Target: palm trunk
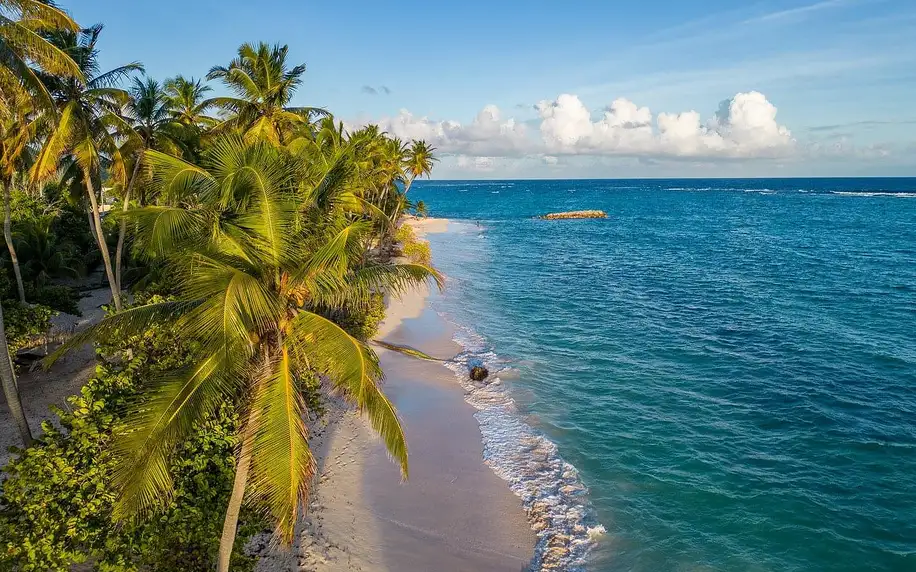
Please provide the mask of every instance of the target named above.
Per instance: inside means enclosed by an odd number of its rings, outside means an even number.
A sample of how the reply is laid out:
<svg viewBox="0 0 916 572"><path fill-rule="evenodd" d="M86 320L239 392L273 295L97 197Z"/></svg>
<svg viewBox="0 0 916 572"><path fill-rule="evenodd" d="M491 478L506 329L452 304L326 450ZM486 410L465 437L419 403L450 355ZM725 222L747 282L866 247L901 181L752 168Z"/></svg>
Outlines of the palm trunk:
<svg viewBox="0 0 916 572"><path fill-rule="evenodd" d="M10 196L10 186L9 181L3 181L4 193L4 236L10 255L12 263L18 291L19 299L22 304L26 304L25 292L17 254L13 242L11 233Z"/></svg>
<svg viewBox="0 0 916 572"><path fill-rule="evenodd" d="M29 447L32 442L32 435L22 405L17 385L15 373L9 351L3 319L2 305L0 308L0 351L2 355L0 359L0 382L12 417L16 423L24 446Z"/></svg>
<svg viewBox="0 0 916 572"><path fill-rule="evenodd" d="M95 226L93 218L93 214L90 206L86 211L87 218L91 236L98 246L98 238L96 233Z"/></svg>
<svg viewBox="0 0 916 572"><path fill-rule="evenodd" d="M228 572L236 536L240 510L244 498L251 462L253 442L259 417L253 408L241 432L241 445L238 457L234 482L226 514L218 552L217 572Z"/></svg>
<svg viewBox="0 0 916 572"><path fill-rule="evenodd" d="M101 219L98 201L96 197L90 174L87 168L84 172L84 176L92 210L92 220L96 236L102 256L116 311L122 310L120 291L115 277L109 252L102 228Z"/></svg>
<svg viewBox="0 0 916 572"><path fill-rule="evenodd" d="M122 289L122 257L127 225L126 214L129 209L129 203L131 192L140 168L142 153L136 160L133 172L122 201L122 215L119 226L119 233L115 256L115 274L119 291Z"/></svg>

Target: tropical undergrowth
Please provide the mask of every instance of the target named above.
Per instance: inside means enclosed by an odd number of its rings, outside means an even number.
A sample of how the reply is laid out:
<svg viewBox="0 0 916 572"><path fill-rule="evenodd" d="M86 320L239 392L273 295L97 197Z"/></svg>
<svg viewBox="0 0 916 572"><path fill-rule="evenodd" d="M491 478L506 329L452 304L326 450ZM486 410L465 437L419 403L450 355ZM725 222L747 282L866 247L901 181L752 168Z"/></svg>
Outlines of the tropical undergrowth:
<svg viewBox="0 0 916 572"><path fill-rule="evenodd" d="M401 252L410 262L420 264L429 265L431 262L431 250L428 242L417 237L413 228L407 224L402 224L395 234L395 240L400 246Z"/></svg>
<svg viewBox="0 0 916 572"><path fill-rule="evenodd" d="M77 396L71 397L66 408L55 410L57 421L42 424L43 436L6 466L0 499L0 571L66 571L75 563L91 563L95 570L106 572L210 570L214 566L219 534L233 479L238 413L226 402L212 416L196 425L190 437L170 457L170 469L175 478L174 494L152 518L119 523L111 516L117 493L109 484L114 461L111 441L126 408L138 399L151 376L186 365L189 353L188 343L164 324L155 324L140 335L126 336L114 331L98 344L99 362L94 375ZM254 513L245 513L238 537L244 538L264 528ZM242 553L243 542L236 542L232 570L253 570L254 560ZM144 302L159 301L159 297L140 296Z"/></svg>

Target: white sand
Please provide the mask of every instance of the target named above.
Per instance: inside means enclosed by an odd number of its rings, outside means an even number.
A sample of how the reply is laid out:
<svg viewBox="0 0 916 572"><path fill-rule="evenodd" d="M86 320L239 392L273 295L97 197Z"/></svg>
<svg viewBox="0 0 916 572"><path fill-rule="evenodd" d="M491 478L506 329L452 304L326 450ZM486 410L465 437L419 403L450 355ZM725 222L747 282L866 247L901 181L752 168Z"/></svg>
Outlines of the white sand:
<svg viewBox="0 0 916 572"><path fill-rule="evenodd" d="M428 233L441 233L446 232L448 228L449 220L442 218L436 218L408 216L403 218L403 223L413 227L418 237L421 238Z"/></svg>

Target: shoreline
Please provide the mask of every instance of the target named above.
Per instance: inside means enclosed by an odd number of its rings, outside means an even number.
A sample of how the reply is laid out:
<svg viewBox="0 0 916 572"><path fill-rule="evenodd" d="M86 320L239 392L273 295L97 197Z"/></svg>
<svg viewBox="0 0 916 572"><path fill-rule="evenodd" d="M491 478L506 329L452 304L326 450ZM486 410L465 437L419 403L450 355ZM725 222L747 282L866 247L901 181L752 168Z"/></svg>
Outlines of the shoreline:
<svg viewBox="0 0 916 572"><path fill-rule="evenodd" d="M442 363L423 361L376 347L385 376L384 390L397 408L405 428L410 454L410 479L402 484L398 470L359 414L332 401L326 419L312 432L312 443L317 462L316 485L291 554L269 553L260 559L257 570L263 572L294 570L325 572L345 570L407 572L475 570L515 572L528 569L534 557L537 538L528 521L522 501L484 460L482 436L475 408L466 402L464 389L455 381L455 373ZM454 329L428 305L430 297L437 295L425 287L391 299L377 337L393 343L408 345L435 356L454 356L464 349L453 340ZM419 237L448 230L448 219L407 219Z"/></svg>

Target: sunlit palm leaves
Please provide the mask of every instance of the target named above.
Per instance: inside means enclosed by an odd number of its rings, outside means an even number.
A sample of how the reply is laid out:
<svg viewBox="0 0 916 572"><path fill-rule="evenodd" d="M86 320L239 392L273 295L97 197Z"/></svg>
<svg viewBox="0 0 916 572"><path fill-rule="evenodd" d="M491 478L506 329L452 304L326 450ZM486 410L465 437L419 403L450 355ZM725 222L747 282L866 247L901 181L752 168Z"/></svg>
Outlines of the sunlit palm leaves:
<svg viewBox="0 0 916 572"><path fill-rule="evenodd" d="M96 46L103 27L98 25L77 33L63 30L52 35L51 42L75 62L82 73L77 77L66 77L42 74L41 80L53 98L59 113L59 119L46 138L31 170L32 183L46 181L55 175L62 160L68 154L80 168L93 216L96 238L103 260L115 307L121 309L120 287L102 230L96 185L100 184L103 161L111 181L123 184L127 181L126 161L117 142L119 137L131 137L134 133L120 111L131 102L129 94L116 86L130 75L143 69L139 63L133 63L100 73Z"/></svg>
<svg viewBox="0 0 916 572"><path fill-rule="evenodd" d="M297 129L309 126L314 119L326 115L326 111L319 108L290 106L293 95L301 84L305 65L287 67L288 46L272 46L262 43L257 46L245 44L239 48L237 57L227 66L217 66L210 69L207 79L220 79L235 96L211 98L208 103L221 109L225 120L215 128L221 131L235 130L243 133L248 141L262 140L277 144L286 143Z"/></svg>
<svg viewBox="0 0 916 572"><path fill-rule="evenodd" d="M37 70L60 76L82 77L82 71L66 52L45 38L43 34L55 30L78 31L79 27L67 14L49 2L38 0L0 0L0 89L0 93L5 95L15 88L21 86L34 95L44 109L53 110L53 102L51 94L39 77ZM0 97L0 110L11 104L6 97Z"/></svg>
<svg viewBox="0 0 916 572"><path fill-rule="evenodd" d="M251 498L276 524L279 537L290 541L301 503L308 491L314 467L303 417L308 412L301 396L301 383L317 375L326 377L332 388L363 412L407 476L407 447L397 414L379 387L381 372L374 351L322 315L322 311L365 302L381 288L394 292L438 276L426 266L375 263L365 257L364 241L372 226L352 218L342 197L352 193L353 178L333 175L334 170L352 172L354 167L339 164L354 158L344 153L317 173L300 156L262 141L247 144L241 137L229 136L216 141L199 165L156 151L147 151L145 157L162 204L130 211L139 226L138 246L169 264L179 285L179 302L131 309L103 321L97 330L142 328L158 315L170 317L176 330L193 342L193 366L154 381L150 399L138 404L117 441L120 464L114 480L120 491L119 515L147 512L171 494L167 457L193 426L226 400L234 403L245 413L240 435L251 463L238 468L248 470Z"/></svg>

